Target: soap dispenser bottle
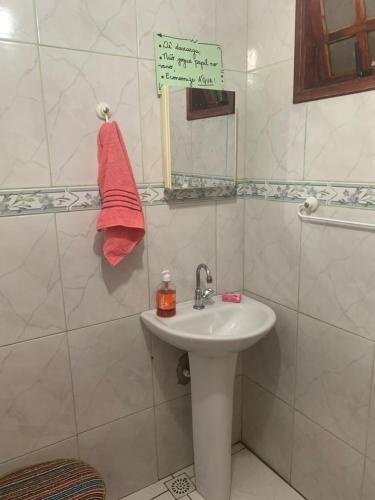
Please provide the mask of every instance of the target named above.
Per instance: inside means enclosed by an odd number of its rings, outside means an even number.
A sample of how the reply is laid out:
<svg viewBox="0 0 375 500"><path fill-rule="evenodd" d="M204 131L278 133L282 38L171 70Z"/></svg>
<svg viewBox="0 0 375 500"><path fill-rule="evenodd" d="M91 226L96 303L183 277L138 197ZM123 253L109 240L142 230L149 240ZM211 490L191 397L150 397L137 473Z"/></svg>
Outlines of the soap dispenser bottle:
<svg viewBox="0 0 375 500"><path fill-rule="evenodd" d="M156 302L157 311L157 315L161 317L171 317L175 316L176 312L176 290L175 286L171 282L171 275L169 270L163 270L162 273L162 281L157 291Z"/></svg>

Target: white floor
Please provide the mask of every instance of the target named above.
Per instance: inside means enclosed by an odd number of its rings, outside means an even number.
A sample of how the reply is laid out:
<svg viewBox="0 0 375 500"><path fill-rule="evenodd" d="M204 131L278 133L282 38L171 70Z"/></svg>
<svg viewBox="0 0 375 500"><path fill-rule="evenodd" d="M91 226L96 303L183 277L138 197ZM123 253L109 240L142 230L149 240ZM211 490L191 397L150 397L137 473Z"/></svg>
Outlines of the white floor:
<svg viewBox="0 0 375 500"><path fill-rule="evenodd" d="M249 451L239 444L234 446L233 453L233 474L231 500L305 500L300 495L262 462ZM204 500L202 496L195 491L188 494L180 496L171 494L167 487L173 479L180 476L191 480L194 484L194 472L193 465L183 470L123 499L124 500L175 500L177 497L180 500Z"/></svg>

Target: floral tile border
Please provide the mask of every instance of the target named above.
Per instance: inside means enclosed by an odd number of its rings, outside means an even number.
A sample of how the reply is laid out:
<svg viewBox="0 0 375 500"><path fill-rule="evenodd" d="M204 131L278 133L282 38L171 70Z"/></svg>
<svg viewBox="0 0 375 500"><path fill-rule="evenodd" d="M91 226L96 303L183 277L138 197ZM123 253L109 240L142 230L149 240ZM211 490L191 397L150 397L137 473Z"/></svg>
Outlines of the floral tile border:
<svg viewBox="0 0 375 500"><path fill-rule="evenodd" d="M96 209L100 209L100 198L99 191L97 186L77 186L75 187L53 187L7 190L0 190L0 216L9 216L55 212L65 212ZM154 183L150 184L139 184L138 189L141 200L144 205L153 205L165 203L164 192L164 185L160 183Z"/></svg>
<svg viewBox="0 0 375 500"><path fill-rule="evenodd" d="M276 201L299 203L310 196L315 196L323 205L343 206L353 208L362 208L375 210L375 184L322 182L292 181L275 181L240 179L235 188L233 184L229 185L182 188L183 189L164 190L164 185L160 183L139 184L138 188L141 200L144 205L154 205L211 199L226 197L255 198ZM11 216L57 212L71 212L83 210L92 210L100 208L100 196L97 186L76 186L74 187L52 187L6 190L0 190L0 216Z"/></svg>
<svg viewBox="0 0 375 500"><path fill-rule="evenodd" d="M360 208L375 209L375 184L353 183L347 183L299 181L271 181L240 179L237 184L237 197L247 197L264 199L269 201L300 202L311 196L317 197L321 204L327 205L342 206L353 208Z"/></svg>

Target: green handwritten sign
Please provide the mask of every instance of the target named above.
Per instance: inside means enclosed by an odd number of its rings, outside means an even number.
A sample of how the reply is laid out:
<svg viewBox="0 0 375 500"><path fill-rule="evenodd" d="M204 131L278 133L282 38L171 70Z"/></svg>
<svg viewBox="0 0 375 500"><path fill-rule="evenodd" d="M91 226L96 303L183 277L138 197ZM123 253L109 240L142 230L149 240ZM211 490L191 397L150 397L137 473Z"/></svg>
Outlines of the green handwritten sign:
<svg viewBox="0 0 375 500"><path fill-rule="evenodd" d="M196 40L187 39L165 35L161 33L154 33L154 41L155 51L157 84L158 94L161 94L161 86L166 85L185 87L216 89L223 89L224 80L224 76L222 60L222 50L219 44L202 43Z"/></svg>

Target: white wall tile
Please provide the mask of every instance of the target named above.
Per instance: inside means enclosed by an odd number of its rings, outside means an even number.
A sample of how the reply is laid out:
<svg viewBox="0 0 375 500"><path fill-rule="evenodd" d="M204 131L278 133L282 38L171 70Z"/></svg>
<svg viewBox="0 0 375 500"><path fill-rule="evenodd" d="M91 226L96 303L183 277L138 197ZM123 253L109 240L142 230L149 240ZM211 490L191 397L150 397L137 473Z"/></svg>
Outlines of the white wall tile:
<svg viewBox="0 0 375 500"><path fill-rule="evenodd" d="M138 68L137 61L133 59L82 52L48 48L42 48L41 53L42 70L47 113L47 121L52 169L52 180L55 185L74 184L96 184L98 171L97 154L97 136L102 122L96 117L96 105L100 102L105 102L110 106L113 117L121 128L136 180L142 181L140 126L138 80Z"/></svg>
<svg viewBox="0 0 375 500"><path fill-rule="evenodd" d="M153 414L154 410L150 409L124 418L78 435L80 454L81 458L96 468L103 477L107 487L107 500L115 500L136 491L157 481L156 459Z"/></svg>
<svg viewBox="0 0 375 500"><path fill-rule="evenodd" d="M102 234L96 232L95 224L97 216L97 211L84 211L73 213L57 214L57 225L61 256L61 262L66 314L69 329L78 328L135 314L148 309L148 294L147 271L145 243L141 242L129 256L114 268L102 257Z"/></svg>
<svg viewBox="0 0 375 500"><path fill-rule="evenodd" d="M138 315L74 331L69 334L69 342L71 358L73 383L78 430L82 431L153 406L151 359L149 340L149 334L142 329Z"/></svg>
<svg viewBox="0 0 375 500"><path fill-rule="evenodd" d="M136 39L136 23L135 0L92 0L88 2L84 0L36 0L40 37L41 43L50 45L125 55L136 55L137 50Z"/></svg>
<svg viewBox="0 0 375 500"><path fill-rule="evenodd" d="M49 446L34 452L27 454L15 459L0 464L0 476L7 474L17 469L52 460L64 458L64 459L71 458L78 459L77 437L74 437Z"/></svg>
<svg viewBox="0 0 375 500"><path fill-rule="evenodd" d="M184 355L184 352L162 341L154 335L152 335L153 374L154 378L154 384L155 404L159 404L191 393L191 387L190 383L186 385L182 385L178 383L177 372L177 367L180 357Z"/></svg>
<svg viewBox="0 0 375 500"><path fill-rule="evenodd" d="M300 304L300 311L339 327L375 340L375 332L374 328L375 314L374 304L375 296L375 266L373 256L375 248L375 234L367 231L352 230L348 228L330 227L320 225L304 224L302 234ZM322 208L319 215L345 219L371 222L375 220L375 214L368 211L345 209Z"/></svg>
<svg viewBox="0 0 375 500"><path fill-rule="evenodd" d="M141 124L144 182L163 182L162 147L161 112L161 103L157 93L155 70L155 64L153 61L139 60L138 65L139 69L140 97Z"/></svg>
<svg viewBox="0 0 375 500"><path fill-rule="evenodd" d="M58 335L0 348L0 443L0 461L10 460L19 456L68 438L75 434L74 414L66 337L65 333Z"/></svg>
<svg viewBox="0 0 375 500"><path fill-rule="evenodd" d="M294 53L294 29L295 7L295 0L248 0L248 71L261 67L292 58Z"/></svg>
<svg viewBox="0 0 375 500"><path fill-rule="evenodd" d="M366 462L365 474L363 491L362 493L361 500L373 500L374 496L375 486L375 463L367 459Z"/></svg>
<svg viewBox="0 0 375 500"><path fill-rule="evenodd" d="M292 485L306 497L310 500L319 500L323 499L336 500L360 500L361 484L364 462L364 457L350 447L327 432L297 412L295 418L295 429L292 471Z"/></svg>
<svg viewBox="0 0 375 500"><path fill-rule="evenodd" d="M0 263L0 346L32 338L40 337L65 330L65 321L58 261L56 234L54 215L50 214L41 216L1 218L0 223L1 238Z"/></svg>
<svg viewBox="0 0 375 500"><path fill-rule="evenodd" d="M308 111L306 141L305 179L375 182L375 133L372 125L375 108L375 92L366 92L346 96L315 101L308 104Z"/></svg>
<svg viewBox="0 0 375 500"><path fill-rule="evenodd" d="M169 35L182 36L199 40L205 42L211 42L214 40L215 24L215 0L179 0L177 3L169 0L137 0L138 45L140 57L149 58L154 58L153 39L153 32L161 32Z"/></svg>
<svg viewBox="0 0 375 500"><path fill-rule="evenodd" d="M246 142L247 146L246 159L246 177L265 179L302 179L303 173L305 138L306 104L293 104L293 61L287 61L248 73L247 104L247 131Z"/></svg>
<svg viewBox="0 0 375 500"><path fill-rule="evenodd" d="M191 408L191 401L190 396L185 396L156 406L155 410L158 458L158 473L160 478L176 471L193 463L192 423Z"/></svg>
<svg viewBox="0 0 375 500"><path fill-rule="evenodd" d="M36 41L36 25L34 13L33 0L0 0L0 38L4 39L33 42Z"/></svg>
<svg viewBox="0 0 375 500"><path fill-rule="evenodd" d="M216 41L222 46L223 52L223 62L225 68L240 71L246 71L247 67L247 0L237 0L229 5L226 0L216 0Z"/></svg>
<svg viewBox="0 0 375 500"><path fill-rule="evenodd" d="M147 207L148 245L150 273L150 294L152 307L155 303L155 293L161 280L161 270L170 269L172 276L172 281L177 285L177 301L181 302L194 299L195 281L195 271L198 264L205 263L210 267L214 280L212 287L216 288L216 263L215 218L215 204L195 205L173 206L163 205L151 207ZM202 271L203 287L205 283Z"/></svg>
<svg viewBox="0 0 375 500"><path fill-rule="evenodd" d="M217 206L217 293L240 290L243 288L243 259L244 237L244 200L236 200L232 201L218 201Z"/></svg>
<svg viewBox="0 0 375 500"><path fill-rule="evenodd" d="M375 371L374 371L372 387L371 401L370 414L369 422L368 435L367 450L366 450L368 457L375 461Z"/></svg>
<svg viewBox="0 0 375 500"><path fill-rule="evenodd" d="M292 308L297 309L297 304L300 242L300 224L296 215L296 205L283 203L258 200L246 200L245 217L245 289L249 291Z"/></svg>
<svg viewBox="0 0 375 500"><path fill-rule="evenodd" d="M293 409L280 400L257 385L253 383L245 376L243 379L243 426L242 433L244 442L258 455L283 477L288 480L290 479L291 456L292 450Z"/></svg>
<svg viewBox="0 0 375 500"><path fill-rule="evenodd" d="M314 421L360 451L365 452L373 356L373 344L364 339L300 314L299 322L296 395L295 406Z"/></svg>
<svg viewBox="0 0 375 500"><path fill-rule="evenodd" d="M243 373L250 379L257 383L289 404L293 404L295 379L295 366L297 335L297 312L256 296L252 296L255 300L259 300L273 309L276 315L276 323L274 328L262 339L249 349L243 353L242 357Z"/></svg>
<svg viewBox="0 0 375 500"><path fill-rule="evenodd" d="M38 51L35 46L0 42L0 54L2 69L2 76L0 80L0 94L2 98L0 102L0 146L1 150L0 163L0 188L40 186L48 186L50 182L50 177L41 89ZM0 17L2 12L0 2Z"/></svg>

